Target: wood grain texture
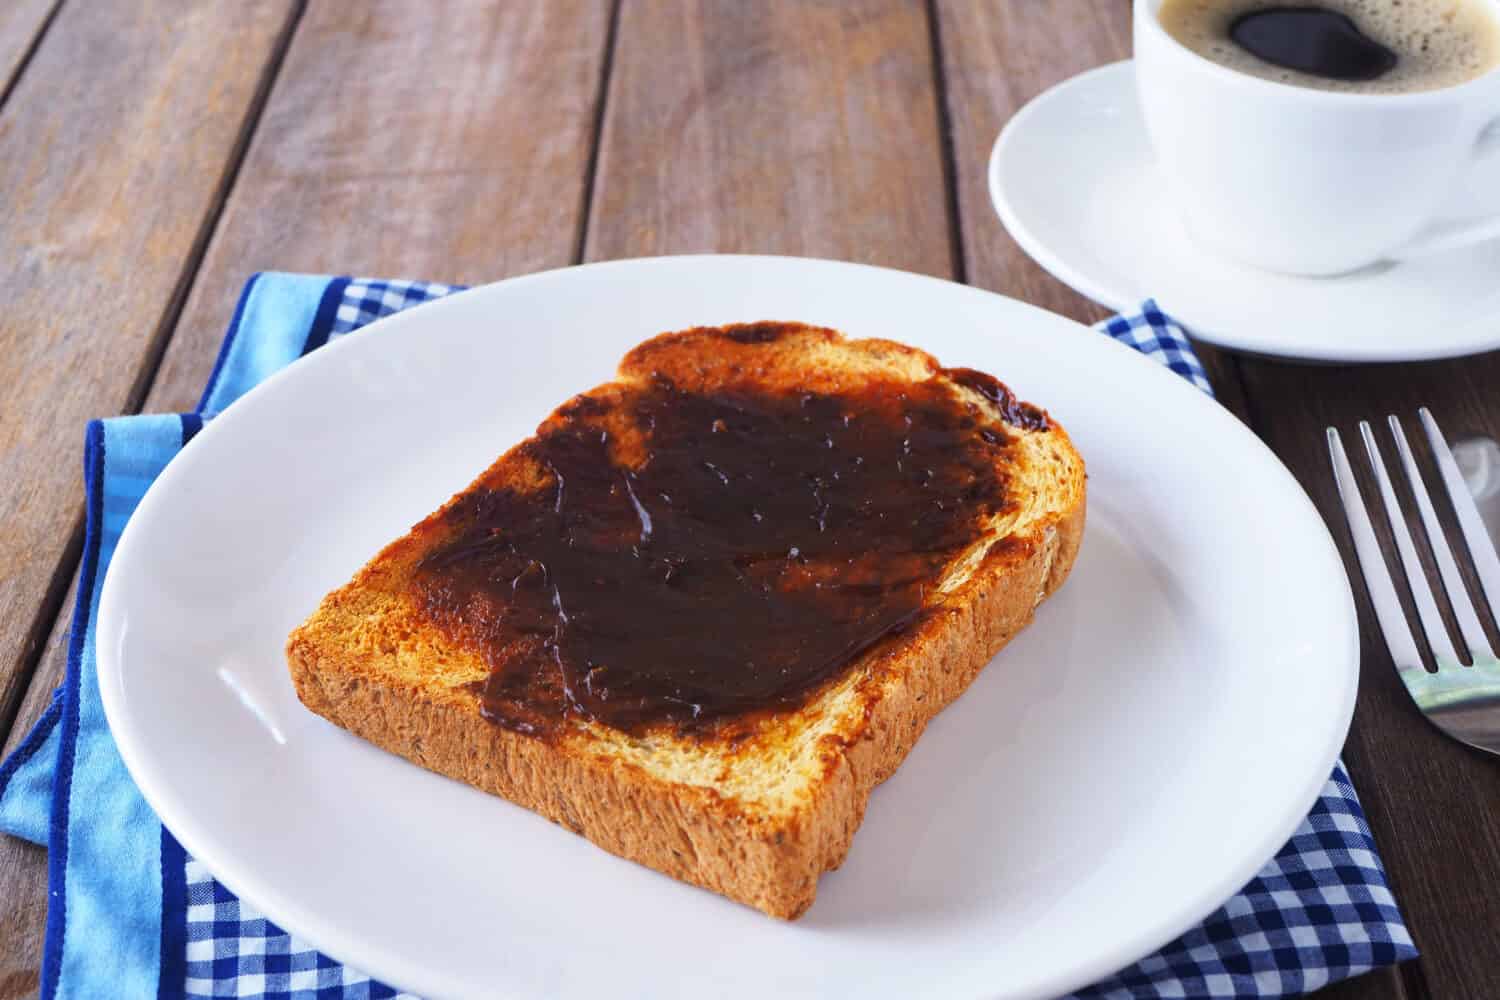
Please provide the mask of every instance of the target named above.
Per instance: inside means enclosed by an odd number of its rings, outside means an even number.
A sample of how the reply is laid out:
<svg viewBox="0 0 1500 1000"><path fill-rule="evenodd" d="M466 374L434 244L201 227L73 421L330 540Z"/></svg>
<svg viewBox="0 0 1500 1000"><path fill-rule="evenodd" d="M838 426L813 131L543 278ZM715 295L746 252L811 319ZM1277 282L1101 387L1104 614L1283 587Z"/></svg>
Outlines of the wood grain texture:
<svg viewBox="0 0 1500 1000"><path fill-rule="evenodd" d="M0 1000L22 1000L37 995L46 909L47 881L47 855L44 848L12 837L0 837Z"/></svg>
<svg viewBox="0 0 1500 1000"><path fill-rule="evenodd" d="M1451 441L1476 433L1500 438L1500 352L1449 362L1392 366L1312 367L1257 361L1244 363L1246 383L1260 432L1312 496L1345 556L1360 613L1363 648L1359 701L1345 754L1403 910L1422 954L1419 980L1432 998L1500 996L1500 898L1494 890L1500 883L1500 768L1493 757L1469 750L1446 738L1419 715L1397 676L1379 632L1351 548L1329 467L1324 428L1338 426L1361 477L1364 494L1373 507L1374 490L1358 439L1357 421L1368 418L1378 426L1388 461L1396 457L1382 424L1389 412L1402 416L1415 449L1422 451L1420 430L1414 419L1418 406L1428 405Z"/></svg>
<svg viewBox="0 0 1500 1000"><path fill-rule="evenodd" d="M587 259L693 252L757 252L843 258L949 277L954 272L926 13L919 3L877 0L842 3L737 3L714 0L623 0L586 247Z"/></svg>
<svg viewBox="0 0 1500 1000"><path fill-rule="evenodd" d="M147 402L149 410L190 410L199 398L241 287L254 271L269 269L475 283L572 263L579 235L609 17L609 0L561 0L540 4L522 0L482 4L456 0L424 5L418 17L404 0L353 5L316 0L305 11Z"/></svg>
<svg viewBox="0 0 1500 1000"><path fill-rule="evenodd" d="M0 543L0 727L8 722L66 581L77 542L81 487L78 471L84 421L130 408L158 351L164 320L172 314L236 150L248 109L290 19L290 0L265 0L228 6L210 2L70 5L61 9L0 114L0 242L11 251L0 277L0 355L6 359L6 393L0 399L0 517L8 527Z"/></svg>
<svg viewBox="0 0 1500 1000"><path fill-rule="evenodd" d="M935 4L952 136L958 200L968 281L1089 323L1105 317L1110 311L1077 294L1041 268L1007 235L990 201L987 177L989 154L999 132L1016 111L1041 92L1085 70L1130 56L1128 5L1118 0L1017 0L996 4L978 4L962 0L940 0Z"/></svg>
<svg viewBox="0 0 1500 1000"><path fill-rule="evenodd" d="M396 7L350 18L349 8L316 4L305 16L276 88L239 176L164 364L147 398L147 410L190 409L202 390L239 285L256 269L271 267L476 280L570 263L578 237L608 16L607 2L493 7L459 4L430 18L404 19L401 33L389 32ZM9 837L0 840L0 1000L33 994L45 920L46 852ZM42 713L65 670L68 626L76 594L76 575L9 736L13 748ZM529 129L525 116L544 103L552 110L550 129ZM434 107L432 93L450 95ZM76 481L76 461L65 470Z"/></svg>
<svg viewBox="0 0 1500 1000"><path fill-rule="evenodd" d="M4 95L13 83L27 56L46 27L49 19L61 0L9 0L0 6L0 96ZM0 996L3 996L3 980L0 980Z"/></svg>
<svg viewBox="0 0 1500 1000"><path fill-rule="evenodd" d="M1130 57L1129 4L1123 0L1012 0L1002 3L975 3L970 0L936 0L934 8L952 142L957 211L961 224L966 276L970 283L1026 301L1085 323L1094 323L1112 312L1078 294L1037 265L1004 230L990 200L987 175L990 151L1004 124L1033 97L1082 71ZM1201 343L1197 349L1221 402L1242 418L1246 413L1233 357Z"/></svg>

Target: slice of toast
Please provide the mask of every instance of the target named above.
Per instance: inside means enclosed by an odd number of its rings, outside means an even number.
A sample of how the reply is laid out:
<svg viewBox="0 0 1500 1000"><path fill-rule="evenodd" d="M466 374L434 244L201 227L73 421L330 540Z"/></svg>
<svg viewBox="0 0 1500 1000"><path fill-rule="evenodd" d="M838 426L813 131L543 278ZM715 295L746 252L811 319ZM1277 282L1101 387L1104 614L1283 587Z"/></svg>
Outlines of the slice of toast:
<svg viewBox="0 0 1500 1000"><path fill-rule="evenodd" d="M668 333L637 346L622 362L617 379L569 401L446 505L382 551L290 634L286 652L298 696L311 711L390 752L538 812L614 853L786 919L811 905L820 874L842 863L874 786L894 772L932 717L959 694L1067 576L1081 540L1085 508L1084 464L1057 423L978 371L942 369L929 354L886 340L857 340L801 324L766 323Z"/></svg>

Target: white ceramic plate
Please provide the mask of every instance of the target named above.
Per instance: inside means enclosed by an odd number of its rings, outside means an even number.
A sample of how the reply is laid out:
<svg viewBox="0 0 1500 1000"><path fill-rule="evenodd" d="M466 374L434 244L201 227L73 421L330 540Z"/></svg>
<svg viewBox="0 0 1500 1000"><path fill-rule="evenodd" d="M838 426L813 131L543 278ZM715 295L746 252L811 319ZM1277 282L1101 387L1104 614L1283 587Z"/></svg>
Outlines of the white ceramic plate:
<svg viewBox="0 0 1500 1000"><path fill-rule="evenodd" d="M1329 774L1349 722L1356 680L1357 634L1350 592L1335 548L1307 497L1260 442L1220 407L1156 364L1086 328L1012 300L926 277L835 262L704 256L609 263L509 280L400 314L301 360L236 403L193 441L151 489L124 533L104 587L98 630L103 699L126 764L170 830L230 887L330 953L381 978L430 995L598 996L1048 996L1093 981L1157 948L1223 902L1283 844ZM992 370L1064 423L1089 465L1089 526L1073 578L959 701L935 721L899 773L876 792L844 868L825 877L811 912L788 925L614 857L523 810L385 755L300 708L281 658L285 634L380 546L432 510L572 393L607 379L627 348L661 330L760 318L797 319L917 344L949 364Z"/></svg>
<svg viewBox="0 0 1500 1000"><path fill-rule="evenodd" d="M1194 245L1175 214L1156 170L1138 103L1133 65L1128 60L1081 74L1038 96L1011 119L995 144L989 164L989 186L995 207L1008 232L1042 267L1079 292L1113 309L1131 309L1149 296L1203 340L1244 351L1322 362L1413 361L1469 354L1500 348L1500 240L1408 261L1379 265L1336 278L1306 278L1265 273L1216 256ZM1463 191L1463 196L1500 210L1500 185L1487 191Z"/></svg>

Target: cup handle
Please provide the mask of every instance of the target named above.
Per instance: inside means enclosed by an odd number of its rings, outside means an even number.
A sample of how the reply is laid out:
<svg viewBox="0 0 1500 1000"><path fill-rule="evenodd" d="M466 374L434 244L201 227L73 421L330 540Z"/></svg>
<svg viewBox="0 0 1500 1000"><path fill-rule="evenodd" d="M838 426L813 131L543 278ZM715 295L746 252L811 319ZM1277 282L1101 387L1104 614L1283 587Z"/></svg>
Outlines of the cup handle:
<svg viewBox="0 0 1500 1000"><path fill-rule="evenodd" d="M1473 219L1450 219L1435 223L1422 230L1411 240L1391 252L1390 256L1398 260L1422 256L1500 237L1500 213ZM1471 165L1478 164L1500 165L1493 161L1500 161L1500 119L1496 119L1479 133L1472 151Z"/></svg>

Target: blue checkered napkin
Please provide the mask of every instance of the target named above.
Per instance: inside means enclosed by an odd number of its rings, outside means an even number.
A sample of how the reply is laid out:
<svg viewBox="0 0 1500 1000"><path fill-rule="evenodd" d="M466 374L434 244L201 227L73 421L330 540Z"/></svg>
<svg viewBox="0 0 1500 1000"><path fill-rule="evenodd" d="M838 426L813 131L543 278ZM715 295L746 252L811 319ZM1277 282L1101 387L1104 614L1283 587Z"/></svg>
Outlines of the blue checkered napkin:
<svg viewBox="0 0 1500 1000"><path fill-rule="evenodd" d="M332 288L339 295L339 302L329 329L329 339L335 339L386 315L462 290L464 286L408 281L380 281L369 279L349 279L342 288Z"/></svg>
<svg viewBox="0 0 1500 1000"><path fill-rule="evenodd" d="M1102 322L1096 328L1123 343L1160 362L1209 395L1213 395L1212 386L1183 329L1159 310L1154 300L1146 299L1135 313L1118 315Z"/></svg>
<svg viewBox="0 0 1500 1000"><path fill-rule="evenodd" d="M88 516L79 605L70 645L68 677L59 697L0 771L0 829L48 844L50 906L41 1000L64 996L248 997L293 1000L406 996L322 955L310 943L288 934L222 886L157 823L125 773L103 720L93 670L92 612L118 534L154 477L211 415L288 362L381 316L460 290L448 285L268 274L253 278L242 297L198 414L123 418L90 424L85 453ZM1310 815L1283 850L1243 890L1196 928L1150 957L1075 995L1082 1000L1122 1000L1141 997L1229 998L1290 996L1415 955L1351 785L1339 765ZM1100 328L1211 391L1183 330L1147 301L1137 313L1103 323Z"/></svg>
<svg viewBox="0 0 1500 1000"><path fill-rule="evenodd" d="M235 897L196 860L180 854L173 861L183 865L186 941L182 995L188 998L213 997L242 997L282 1000L317 997L338 1000L379 1000L396 997L417 1000L409 994L400 994L360 973L325 956L308 942L287 933Z"/></svg>

